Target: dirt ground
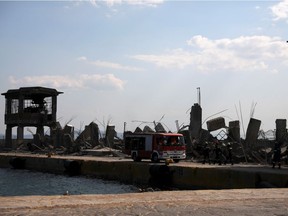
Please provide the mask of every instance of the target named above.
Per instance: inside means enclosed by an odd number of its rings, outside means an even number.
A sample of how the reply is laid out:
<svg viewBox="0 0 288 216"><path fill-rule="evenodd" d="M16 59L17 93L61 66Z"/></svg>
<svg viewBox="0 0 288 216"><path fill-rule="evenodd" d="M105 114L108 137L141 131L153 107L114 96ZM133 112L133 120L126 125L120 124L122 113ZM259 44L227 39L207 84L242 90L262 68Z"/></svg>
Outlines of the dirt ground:
<svg viewBox="0 0 288 216"><path fill-rule="evenodd" d="M70 215L124 215L193 215L195 216L240 215L283 216L288 216L288 189L234 189L232 190L207 190L150 192L114 195L72 195L50 196L28 196L0 197L0 215Z"/></svg>

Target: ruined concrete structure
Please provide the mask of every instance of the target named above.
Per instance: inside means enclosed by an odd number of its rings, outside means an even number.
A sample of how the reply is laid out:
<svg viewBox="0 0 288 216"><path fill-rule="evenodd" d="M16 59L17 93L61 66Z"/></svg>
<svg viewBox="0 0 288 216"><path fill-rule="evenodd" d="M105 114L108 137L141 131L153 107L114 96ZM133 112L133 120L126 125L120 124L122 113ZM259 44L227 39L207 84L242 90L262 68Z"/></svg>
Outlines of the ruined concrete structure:
<svg viewBox="0 0 288 216"><path fill-rule="evenodd" d="M123 149L123 139L118 137L114 125L107 125L105 129L105 133L101 133L97 124L93 122L85 126L84 130L75 130L73 125L66 124L63 128L56 119L57 103L57 96L64 92L59 92L55 89L40 87L24 87L22 88L9 90L5 93L2 93L6 100L5 118L6 130L6 134L5 145L6 149L14 149L42 152L62 154L69 154L79 152L88 149L99 149L99 147L108 147L114 149ZM190 124L179 128L178 120L176 122L177 132L184 134L186 145L186 152L194 158L201 158L205 144L212 151L215 147L215 143L220 142L223 152L227 151L227 146L231 146L239 161L255 161L266 164L273 154L273 147L276 141L281 144L282 153L288 162L288 144L287 119L276 119L276 130L271 131L272 136L268 137L266 133L260 129L261 121L257 119L251 118L248 125L245 140L240 137L240 120L230 121L227 128L224 117L217 117L206 121L202 122L202 111L199 94L198 102L191 107L190 118ZM147 124L142 131L138 126L134 132L158 132L167 133L162 123L153 121L155 129L151 129ZM36 133L33 135L33 139L24 139L24 127L36 127ZM17 126L17 144L11 135L16 133L11 130ZM44 132L44 127L50 128L50 135ZM207 124L207 130L201 128L204 122ZM268 153L267 149L272 149ZM31 129L27 128L28 132Z"/></svg>
<svg viewBox="0 0 288 216"><path fill-rule="evenodd" d="M191 134L192 137L198 138L201 130L202 128L202 109L199 103L195 103L192 107L191 109L190 116L190 121L189 130Z"/></svg>
<svg viewBox="0 0 288 216"><path fill-rule="evenodd" d="M24 127L36 127L38 132L35 132L41 136L44 136L44 126L50 127L50 130L56 123L57 99L58 95L64 92L59 92L55 89L40 87L21 87L23 88L9 90L5 93L2 93L6 100L5 117L6 131L5 148L12 148L12 128L17 126L17 142L18 144L22 142L24 138Z"/></svg>
<svg viewBox="0 0 288 216"><path fill-rule="evenodd" d="M157 124L155 122L155 128L156 132L166 133L167 132L163 126L159 121Z"/></svg>
<svg viewBox="0 0 288 216"><path fill-rule="evenodd" d="M226 127L225 120L223 117L218 117L207 121L206 123L207 125L207 130L210 131L214 131L219 129L224 128Z"/></svg>
<svg viewBox="0 0 288 216"><path fill-rule="evenodd" d="M85 126L84 132L83 130L76 139L76 142L80 143L84 141L88 141L91 145L93 147L100 144L99 141L99 128L97 124L93 122L92 121L89 125Z"/></svg>
<svg viewBox="0 0 288 216"><path fill-rule="evenodd" d="M106 130L105 138L105 142L106 146L112 148L110 147L114 147L114 136L115 138L117 134L115 130L115 126L113 125L107 125Z"/></svg>
<svg viewBox="0 0 288 216"><path fill-rule="evenodd" d="M287 120L285 119L276 119L275 124L276 122L276 141L281 142L279 143L283 143L287 138L287 128L286 130Z"/></svg>
<svg viewBox="0 0 288 216"><path fill-rule="evenodd" d="M250 119L247 129L246 133L246 137L245 141L247 146L245 147L253 147L253 146L258 138L258 134L260 129L261 123L261 121L257 119L251 118Z"/></svg>
<svg viewBox="0 0 288 216"><path fill-rule="evenodd" d="M230 121L229 123L228 134L229 136L232 140L237 142L240 143L240 122L237 120L233 121Z"/></svg>

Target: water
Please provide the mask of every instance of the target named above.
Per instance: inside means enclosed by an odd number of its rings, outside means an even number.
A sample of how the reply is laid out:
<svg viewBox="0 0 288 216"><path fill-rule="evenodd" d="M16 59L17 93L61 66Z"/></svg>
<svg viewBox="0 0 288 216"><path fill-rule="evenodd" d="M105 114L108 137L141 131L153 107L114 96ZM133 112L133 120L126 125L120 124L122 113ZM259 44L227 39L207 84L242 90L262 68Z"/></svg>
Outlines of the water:
<svg viewBox="0 0 288 216"><path fill-rule="evenodd" d="M129 193L136 192L136 187L130 185L126 185L111 181L106 181L98 179L85 177L82 176L78 177L71 177L46 173L34 172L27 170L5 169L0 169L0 196L14 196L37 195L62 195L67 192L72 195L89 194L114 194Z"/></svg>

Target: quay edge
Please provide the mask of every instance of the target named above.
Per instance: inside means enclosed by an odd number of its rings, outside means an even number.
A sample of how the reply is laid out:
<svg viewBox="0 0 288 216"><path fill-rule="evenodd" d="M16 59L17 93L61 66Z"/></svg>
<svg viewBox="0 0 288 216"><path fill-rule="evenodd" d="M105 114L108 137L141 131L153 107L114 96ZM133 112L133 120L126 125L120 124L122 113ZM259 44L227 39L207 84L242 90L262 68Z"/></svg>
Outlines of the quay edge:
<svg viewBox="0 0 288 216"><path fill-rule="evenodd" d="M19 168L36 171L53 173L57 174L80 175L86 175L109 180L115 180L124 183L138 185L150 185L155 181L159 185L169 184L169 187L181 189L232 189L273 187L280 188L288 188L288 171L287 167L280 169L273 169L269 166L255 165L224 165L220 166L216 165L205 165L186 162L182 162L175 164L171 164L167 166L162 163L151 163L146 161L140 162L134 162L128 159L104 157L68 156L62 156L54 155L50 157L46 155L42 155L14 153L0 153L0 168L12 168L12 162L16 163L16 169L18 162ZM167 178L171 178L168 183Z"/></svg>

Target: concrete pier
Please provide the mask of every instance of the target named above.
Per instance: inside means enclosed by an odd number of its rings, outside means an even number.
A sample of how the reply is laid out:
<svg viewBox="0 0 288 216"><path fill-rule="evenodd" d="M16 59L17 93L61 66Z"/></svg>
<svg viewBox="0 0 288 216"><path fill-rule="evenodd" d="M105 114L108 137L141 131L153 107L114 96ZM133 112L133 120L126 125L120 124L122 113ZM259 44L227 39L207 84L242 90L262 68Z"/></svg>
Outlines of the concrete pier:
<svg viewBox="0 0 288 216"><path fill-rule="evenodd" d="M7 168L11 167L59 174L78 175L87 175L110 180L116 180L123 183L141 185L151 185L151 184L181 189L232 189L255 188L271 187L280 188L284 188L288 187L288 168L284 167L281 169L272 169L271 166L259 165L245 165L241 164L231 165L212 165L187 162L173 163L167 166L163 163L151 163L150 161L134 162L130 159L110 157L74 156L63 156L53 155L50 157L44 155L13 153L0 153L0 168Z"/></svg>
<svg viewBox="0 0 288 216"><path fill-rule="evenodd" d="M215 215L228 216L232 215L243 216L253 215L272 216L288 215L287 203L288 201L288 189L233 189L231 190L212 190L180 191L168 191L156 192L103 195L71 195L67 196L63 195L55 196L30 196L0 197L0 207L1 215L10 216L14 215L45 216L56 215L71 216L85 215L89 216L94 215L117 215L121 216L130 215L147 215L151 216L168 215L175 215L184 216L188 215L199 216L208 216Z"/></svg>

